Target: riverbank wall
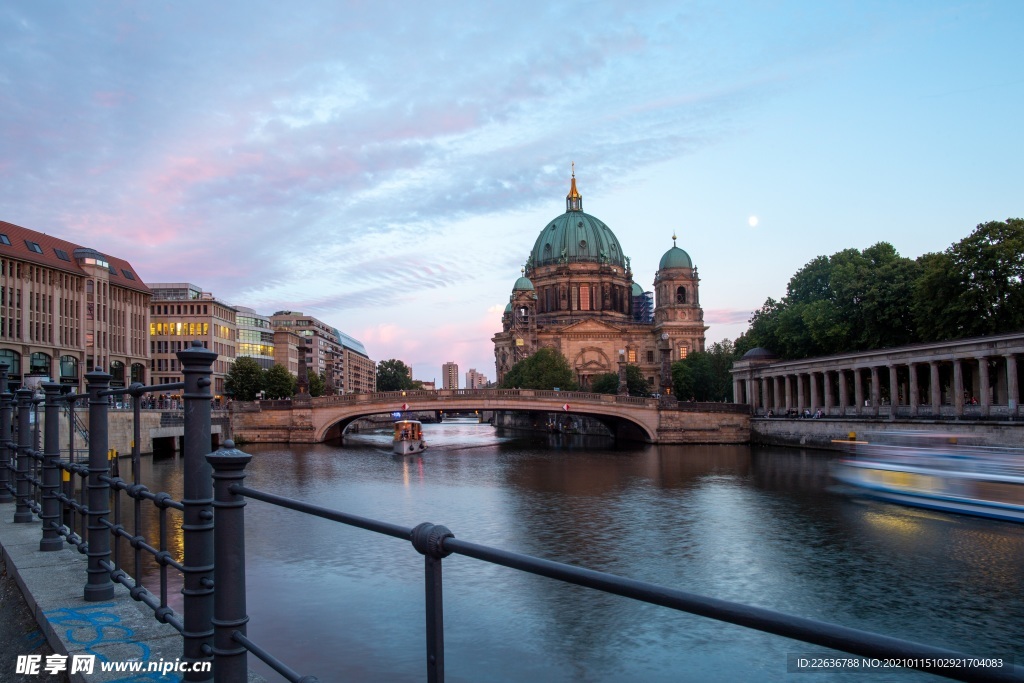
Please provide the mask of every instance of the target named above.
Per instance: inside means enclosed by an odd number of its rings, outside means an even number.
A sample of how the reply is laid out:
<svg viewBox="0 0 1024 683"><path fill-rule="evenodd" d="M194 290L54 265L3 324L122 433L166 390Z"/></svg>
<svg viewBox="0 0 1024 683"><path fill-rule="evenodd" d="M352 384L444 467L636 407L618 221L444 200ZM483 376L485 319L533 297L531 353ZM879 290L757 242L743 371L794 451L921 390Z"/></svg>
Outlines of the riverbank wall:
<svg viewBox="0 0 1024 683"><path fill-rule="evenodd" d="M855 440L872 440L873 436L881 433L915 431L937 434L947 434L970 439L972 443L985 446L1020 448L1024 438L1024 423L1005 421L959 421L921 420L891 421L887 419L783 418L756 417L750 420L751 442L755 444L840 450L845 448L843 443Z"/></svg>

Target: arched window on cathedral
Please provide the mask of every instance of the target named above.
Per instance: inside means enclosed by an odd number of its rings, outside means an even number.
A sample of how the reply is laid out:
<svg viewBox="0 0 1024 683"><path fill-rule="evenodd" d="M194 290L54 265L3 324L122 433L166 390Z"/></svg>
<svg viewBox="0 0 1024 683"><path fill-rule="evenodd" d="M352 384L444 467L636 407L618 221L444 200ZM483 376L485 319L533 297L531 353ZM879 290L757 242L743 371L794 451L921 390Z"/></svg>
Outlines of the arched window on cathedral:
<svg viewBox="0 0 1024 683"><path fill-rule="evenodd" d="M684 286L678 286L676 293L676 303L681 304L685 304L687 299L686 290Z"/></svg>

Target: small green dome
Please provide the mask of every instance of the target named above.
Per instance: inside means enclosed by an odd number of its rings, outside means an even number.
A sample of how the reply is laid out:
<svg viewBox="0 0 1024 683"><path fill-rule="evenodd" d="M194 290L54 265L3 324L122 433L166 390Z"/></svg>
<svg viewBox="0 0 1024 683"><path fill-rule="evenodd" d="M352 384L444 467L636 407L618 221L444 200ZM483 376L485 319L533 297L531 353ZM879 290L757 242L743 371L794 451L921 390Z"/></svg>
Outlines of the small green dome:
<svg viewBox="0 0 1024 683"><path fill-rule="evenodd" d="M533 291L534 287L531 281L527 277L521 276L516 282L513 288L513 291Z"/></svg>
<svg viewBox="0 0 1024 683"><path fill-rule="evenodd" d="M659 265L659 270L671 268L693 268L691 257L683 250L674 246L663 255Z"/></svg>
<svg viewBox="0 0 1024 683"><path fill-rule="evenodd" d="M511 313L513 309L512 310L512 306L511 302L506 305L504 312L507 313Z"/></svg>
<svg viewBox="0 0 1024 683"><path fill-rule="evenodd" d="M635 297L638 296L643 296L644 292L643 288L637 283L633 281L631 289L631 296Z"/></svg>

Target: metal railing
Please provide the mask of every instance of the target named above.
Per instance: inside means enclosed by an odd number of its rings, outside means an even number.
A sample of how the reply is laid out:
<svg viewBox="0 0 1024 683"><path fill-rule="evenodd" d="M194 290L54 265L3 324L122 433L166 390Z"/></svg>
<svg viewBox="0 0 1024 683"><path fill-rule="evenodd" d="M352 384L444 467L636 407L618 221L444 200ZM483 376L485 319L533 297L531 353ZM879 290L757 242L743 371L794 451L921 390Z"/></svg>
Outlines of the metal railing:
<svg viewBox="0 0 1024 683"><path fill-rule="evenodd" d="M958 652L734 602L727 601L462 540L445 527L425 522L411 528L330 509L244 486L245 469L252 457L236 449L230 439L212 453L210 383L211 367L216 355L198 346L178 353L186 381L180 384L110 390L108 374L98 371L87 374L90 434L88 463L60 459L59 421L62 402L75 400L61 395L58 384L44 384L46 420L42 454L38 453L30 416L38 402L29 389L0 393L0 502L16 502L14 522L42 521L41 551L59 550L67 542L89 556L83 595L86 601L111 600L116 582L127 586L131 597L151 607L157 620L171 625L183 635L183 661L213 661L212 674L192 665L184 680L244 683L248 675L248 653L252 654L295 683L315 683L318 679L300 674L248 637L245 577L245 506L251 499L407 541L424 557L426 679L432 683L445 680L442 562L447 556L458 555L520 571L865 657L881 659L911 658L917 669L960 681L1024 681L1024 672L1010 663L1002 669L970 667L930 668L927 659L948 663L966 657ZM140 401L136 400L131 484L110 471L107 422L110 396L128 394L137 398L145 393L183 388L185 430L183 500L177 501L165 493L152 493L139 481ZM184 547L180 562L167 548L168 510L180 512ZM159 539L155 544L141 536L141 507L146 500L159 510ZM167 568L183 574L182 614L177 614L167 604ZM153 557L161 569L159 597L141 585L143 554ZM121 493L133 499L134 529L130 533L122 522ZM127 543L134 550L133 575L123 568L119 547ZM60 484L60 474L83 480L77 497ZM6 387L6 369L0 364L0 386Z"/></svg>

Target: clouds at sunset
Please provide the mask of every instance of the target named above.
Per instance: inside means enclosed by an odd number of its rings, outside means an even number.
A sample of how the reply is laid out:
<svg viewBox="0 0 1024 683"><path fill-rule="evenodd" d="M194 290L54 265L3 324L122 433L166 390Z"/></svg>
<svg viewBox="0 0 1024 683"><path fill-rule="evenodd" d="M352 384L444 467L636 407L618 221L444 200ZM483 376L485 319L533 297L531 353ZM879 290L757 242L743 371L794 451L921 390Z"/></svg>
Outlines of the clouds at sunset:
<svg viewBox="0 0 1024 683"><path fill-rule="evenodd" d="M1022 9L997 2L971 13L947 2L916 8L856 3L809 7L800 1L727 9L718 3L442 4L312 2L297 6L260 2L133 4L55 2L6 4L0 11L4 39L0 75L0 218L128 259L146 282L193 282L225 300L262 311L303 310L360 339L375 360L404 356L424 378L449 359L494 376L490 336L500 327L500 310L541 227L564 209L570 162L575 162L585 210L604 220L616 233L646 290L674 230L699 267L710 341L737 334L767 296L779 296L792 272L818 254L890 239L905 256L940 250L980 221L1020 214L1019 185L999 151L1020 142L1020 127L1007 118L1023 96L1002 38ZM983 88L973 99L998 99L1000 112L941 95L964 87ZM987 176L965 188L956 156L973 154L971 168ZM937 130L953 131L945 155L934 149ZM751 214L762 217L756 233L745 226Z"/></svg>

